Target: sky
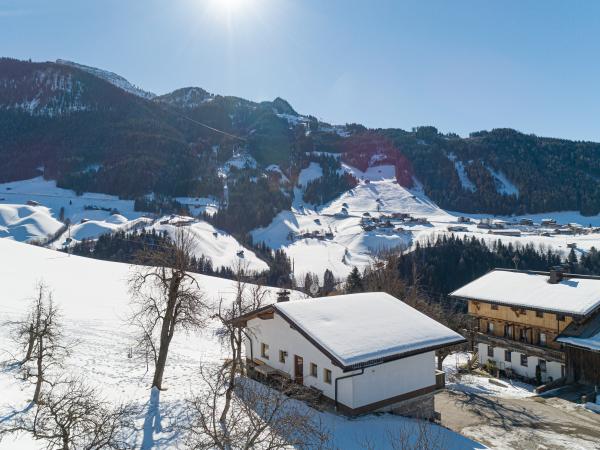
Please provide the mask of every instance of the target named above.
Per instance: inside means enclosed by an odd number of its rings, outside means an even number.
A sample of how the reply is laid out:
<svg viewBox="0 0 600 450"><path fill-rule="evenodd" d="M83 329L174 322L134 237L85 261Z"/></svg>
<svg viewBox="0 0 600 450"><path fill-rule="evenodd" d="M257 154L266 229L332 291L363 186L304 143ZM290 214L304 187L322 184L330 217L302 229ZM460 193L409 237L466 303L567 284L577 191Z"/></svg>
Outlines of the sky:
<svg viewBox="0 0 600 450"><path fill-rule="evenodd" d="M234 95L257 101L284 97L299 113L310 114L330 123L361 123L370 127L394 127L406 129L422 125L433 125L443 132L455 132L463 136L478 130L507 127L543 136L600 141L600 1L513 0L447 0L443 1L363 0L0 0L0 55L37 61L66 59L116 72L143 89L162 94L184 86L198 86L217 94Z"/></svg>

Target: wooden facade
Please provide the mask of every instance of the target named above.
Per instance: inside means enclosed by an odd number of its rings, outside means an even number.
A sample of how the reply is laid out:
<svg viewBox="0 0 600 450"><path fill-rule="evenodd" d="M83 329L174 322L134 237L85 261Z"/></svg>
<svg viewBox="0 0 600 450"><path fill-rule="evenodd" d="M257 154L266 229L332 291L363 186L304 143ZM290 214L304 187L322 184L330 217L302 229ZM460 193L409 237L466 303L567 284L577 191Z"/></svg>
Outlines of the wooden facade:
<svg viewBox="0 0 600 450"><path fill-rule="evenodd" d="M514 341L556 350L561 350L561 345L553 340L573 321L573 316L563 315L551 312L514 307L470 300L468 304L468 312L478 320L479 332L486 334Z"/></svg>
<svg viewBox="0 0 600 450"><path fill-rule="evenodd" d="M590 351L590 350L569 346L565 348L567 363L567 370L569 381L598 386L600 383L600 352Z"/></svg>

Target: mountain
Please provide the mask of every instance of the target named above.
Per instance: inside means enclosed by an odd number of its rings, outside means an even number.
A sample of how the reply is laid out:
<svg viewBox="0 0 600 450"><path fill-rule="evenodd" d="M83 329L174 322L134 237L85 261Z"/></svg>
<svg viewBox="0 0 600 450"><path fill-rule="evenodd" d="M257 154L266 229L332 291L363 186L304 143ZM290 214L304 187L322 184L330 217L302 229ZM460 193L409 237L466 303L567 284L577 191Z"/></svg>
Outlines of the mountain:
<svg viewBox="0 0 600 450"><path fill-rule="evenodd" d="M67 60L57 59L56 63L76 68L87 72L104 80L125 91L143 98L150 99L156 97L156 94L143 90L132 84L123 77L115 73L73 62Z"/></svg>
<svg viewBox="0 0 600 450"><path fill-rule="evenodd" d="M342 165L364 171L376 165L394 165L397 182L406 187L419 186L429 198L445 209L474 213L519 214L567 210L578 210L586 216L600 213L600 144L540 137L508 129L475 132L466 138L443 133L428 125L408 131L399 129L368 129L359 124L330 125L309 115L299 115L288 102L280 98L262 102L210 93L200 87L186 87L158 97L139 89L120 76L106 71L66 61L38 63L2 58L0 62L0 156L4 162L0 167L0 182L30 178L43 171L45 178L56 179L59 186L78 191L104 192L127 198L136 198L151 193L167 196L213 196L225 200L225 183L228 187L229 204L248 205L260 209L249 222L262 225L291 204L292 190L302 169L315 162L326 168L324 176L305 189L311 202L327 203L352 185L352 179L342 179ZM224 180L222 168L232 156L244 154L256 161L256 165L237 167ZM288 184L282 184L275 174L273 167L285 174ZM252 196L257 196L268 204L259 206Z"/></svg>

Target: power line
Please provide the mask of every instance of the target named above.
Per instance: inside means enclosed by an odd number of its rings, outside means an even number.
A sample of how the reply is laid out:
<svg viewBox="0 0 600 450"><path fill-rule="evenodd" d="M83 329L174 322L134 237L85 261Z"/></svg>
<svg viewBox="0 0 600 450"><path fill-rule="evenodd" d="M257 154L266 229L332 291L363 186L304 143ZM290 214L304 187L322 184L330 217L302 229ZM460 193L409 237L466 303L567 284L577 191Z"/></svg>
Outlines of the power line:
<svg viewBox="0 0 600 450"><path fill-rule="evenodd" d="M206 124L191 118L179 112L172 109L171 112L191 122L206 128L210 130L224 135L247 143L246 139L241 137L210 126ZM168 108L162 107L166 110Z"/></svg>

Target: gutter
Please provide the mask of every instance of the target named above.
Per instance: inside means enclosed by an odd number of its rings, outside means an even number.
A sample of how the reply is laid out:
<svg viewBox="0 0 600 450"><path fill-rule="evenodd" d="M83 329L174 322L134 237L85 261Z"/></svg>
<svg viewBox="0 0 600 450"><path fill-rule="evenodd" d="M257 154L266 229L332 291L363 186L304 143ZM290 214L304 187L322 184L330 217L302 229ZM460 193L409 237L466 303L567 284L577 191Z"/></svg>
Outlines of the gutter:
<svg viewBox="0 0 600 450"><path fill-rule="evenodd" d="M338 381L341 380L350 378L364 374L364 368L365 367L361 368L359 373L356 373L339 377L335 379L335 399L334 397L335 405L335 409L337 413L338 409Z"/></svg>

